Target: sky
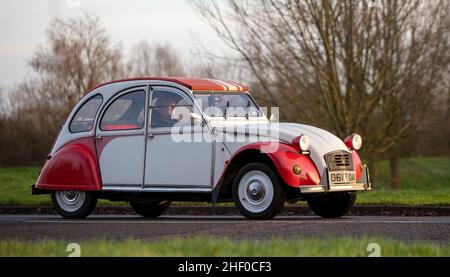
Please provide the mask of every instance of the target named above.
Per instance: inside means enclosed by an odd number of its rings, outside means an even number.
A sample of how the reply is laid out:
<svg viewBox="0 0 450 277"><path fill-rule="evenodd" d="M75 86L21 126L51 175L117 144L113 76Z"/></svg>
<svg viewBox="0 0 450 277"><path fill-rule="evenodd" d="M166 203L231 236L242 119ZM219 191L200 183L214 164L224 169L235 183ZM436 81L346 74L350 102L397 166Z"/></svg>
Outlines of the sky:
<svg viewBox="0 0 450 277"><path fill-rule="evenodd" d="M45 30L52 19L56 17L68 17L79 16L86 12L99 16L111 39L115 42L120 42L125 54L138 42L145 39L151 43L169 43L177 49L183 56L191 55L199 41L206 47L217 47L218 38L214 32L197 13L187 0L0 0L0 87L9 87L19 82L31 72L28 63L37 47L45 44Z"/></svg>

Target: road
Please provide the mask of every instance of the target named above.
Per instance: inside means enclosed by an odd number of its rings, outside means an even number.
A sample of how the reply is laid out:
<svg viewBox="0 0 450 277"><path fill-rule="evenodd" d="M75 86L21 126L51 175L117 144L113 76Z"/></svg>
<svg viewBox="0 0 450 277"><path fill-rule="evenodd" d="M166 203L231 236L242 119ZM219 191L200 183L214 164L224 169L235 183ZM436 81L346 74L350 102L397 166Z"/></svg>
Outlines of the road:
<svg viewBox="0 0 450 277"><path fill-rule="evenodd" d="M426 241L446 245L450 243L450 217L399 217L377 216L349 216L336 219L324 219L313 216L280 216L268 221L250 221L238 216L165 216L155 219L145 219L136 216L102 215L94 216L81 220L66 220L58 216L44 215L0 215L0 240L9 240L13 239L26 240L33 240L52 239L74 241L89 239L119 239L132 238L147 240L154 240L197 235L211 235L236 239L264 239L275 237L290 239L302 237L309 238L320 238L328 236L340 237L344 236L351 237L374 236L394 239L408 242L413 241Z"/></svg>

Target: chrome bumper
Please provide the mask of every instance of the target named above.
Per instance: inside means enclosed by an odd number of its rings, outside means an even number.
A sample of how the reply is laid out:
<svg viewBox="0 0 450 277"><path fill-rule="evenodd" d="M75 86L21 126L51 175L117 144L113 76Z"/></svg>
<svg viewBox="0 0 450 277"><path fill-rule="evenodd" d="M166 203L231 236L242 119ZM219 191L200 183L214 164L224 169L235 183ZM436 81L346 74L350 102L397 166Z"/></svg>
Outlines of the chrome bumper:
<svg viewBox="0 0 450 277"><path fill-rule="evenodd" d="M354 191L358 191L371 190L371 185L369 171L368 167L365 164L360 178L357 183L353 183L334 185L330 186L328 179L328 169L326 169L322 175L321 181L318 185L310 186L301 186L300 189L301 193L316 193L333 192Z"/></svg>

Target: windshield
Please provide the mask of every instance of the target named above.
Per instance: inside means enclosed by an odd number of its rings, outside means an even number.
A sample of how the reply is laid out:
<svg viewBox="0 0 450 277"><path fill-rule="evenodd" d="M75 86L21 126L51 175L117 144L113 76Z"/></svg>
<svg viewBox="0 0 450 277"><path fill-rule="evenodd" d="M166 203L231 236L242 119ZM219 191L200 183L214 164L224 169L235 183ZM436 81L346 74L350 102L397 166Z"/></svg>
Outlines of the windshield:
<svg viewBox="0 0 450 277"><path fill-rule="evenodd" d="M246 93L232 93L228 92L222 93L213 93L197 92L193 94L202 108L203 112L207 115L211 117L226 117L224 118L233 117L259 117L263 116L262 112L261 112L256 104L250 96Z"/></svg>

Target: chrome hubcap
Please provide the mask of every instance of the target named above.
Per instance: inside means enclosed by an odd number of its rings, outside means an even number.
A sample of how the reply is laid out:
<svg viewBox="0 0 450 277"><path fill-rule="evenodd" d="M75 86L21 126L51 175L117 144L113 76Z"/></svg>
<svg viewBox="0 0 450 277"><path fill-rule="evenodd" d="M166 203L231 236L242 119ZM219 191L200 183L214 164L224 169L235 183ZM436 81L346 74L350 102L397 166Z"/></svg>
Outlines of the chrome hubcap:
<svg viewBox="0 0 450 277"><path fill-rule="evenodd" d="M272 201L274 196L273 185L270 179L264 172L258 170L254 170L246 173L241 179L239 183L238 192L239 198L241 203L244 208L251 212L256 213L262 212L266 210L270 205Z"/></svg>
<svg viewBox="0 0 450 277"><path fill-rule="evenodd" d="M74 212L81 208L85 200L86 195L84 191L58 191L55 193L56 199L56 200L61 208L66 211L69 212Z"/></svg>
<svg viewBox="0 0 450 277"><path fill-rule="evenodd" d="M263 184L258 180L253 181L255 182L250 183L247 187L247 196L250 201L257 203L263 200L265 195L265 191L264 184Z"/></svg>

